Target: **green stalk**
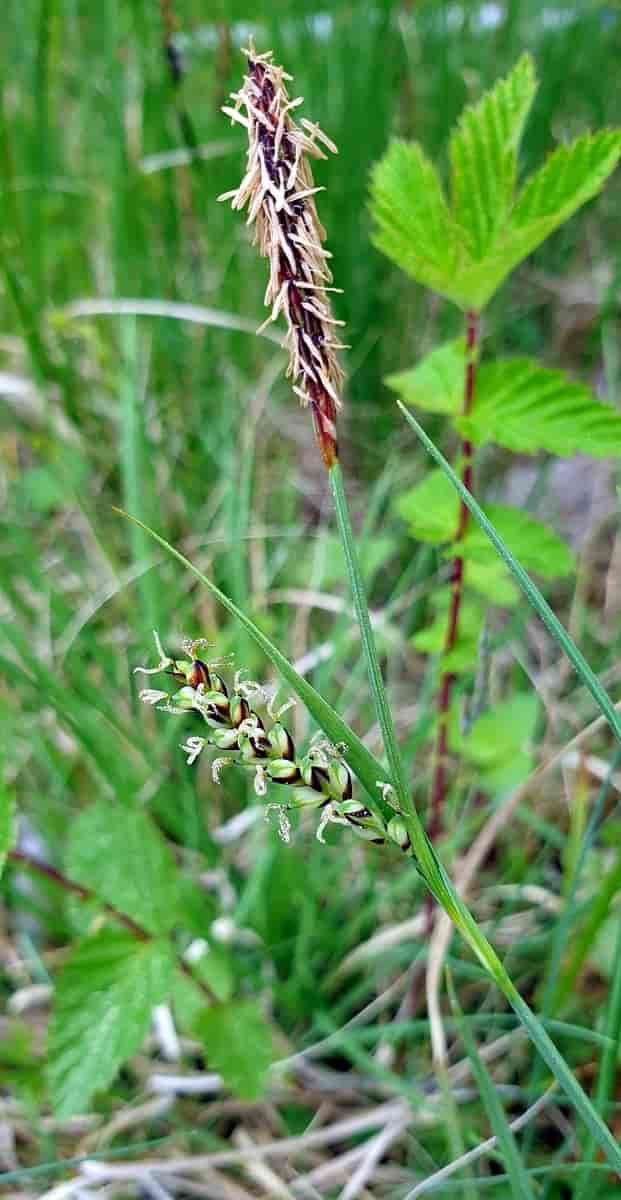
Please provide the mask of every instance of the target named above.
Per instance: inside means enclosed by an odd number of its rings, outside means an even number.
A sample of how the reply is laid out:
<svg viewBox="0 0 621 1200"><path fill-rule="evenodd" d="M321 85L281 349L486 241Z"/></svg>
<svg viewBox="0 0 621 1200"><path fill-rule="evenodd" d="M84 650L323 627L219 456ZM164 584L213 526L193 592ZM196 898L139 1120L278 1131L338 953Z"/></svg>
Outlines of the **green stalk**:
<svg viewBox="0 0 621 1200"><path fill-rule="evenodd" d="M348 571L353 601L360 632L361 641L377 717L381 730L390 773L400 801L407 811L413 811L400 753L398 748L394 724L384 685L368 608L343 482L341 467L338 460L330 467L328 474L338 526Z"/></svg>
<svg viewBox="0 0 621 1200"><path fill-rule="evenodd" d="M617 739L621 742L621 719L612 701L584 657L527 573L510 551L472 495L464 486L447 461L416 420L399 401L398 406L427 451L448 478L512 574L531 605L574 667L581 681L592 695Z"/></svg>

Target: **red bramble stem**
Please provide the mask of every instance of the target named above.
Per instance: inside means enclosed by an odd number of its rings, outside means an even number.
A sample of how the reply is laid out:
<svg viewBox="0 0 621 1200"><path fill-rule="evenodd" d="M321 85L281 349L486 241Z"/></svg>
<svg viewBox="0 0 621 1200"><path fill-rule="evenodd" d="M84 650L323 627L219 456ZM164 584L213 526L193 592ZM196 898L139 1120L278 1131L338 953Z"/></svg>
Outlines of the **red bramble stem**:
<svg viewBox="0 0 621 1200"><path fill-rule="evenodd" d="M438 722L431 792L428 832L432 841L437 839L442 829L442 816L447 789L448 720L455 674L446 670L442 676L437 701ZM464 557L458 556L453 559L450 578L451 592L448 623L443 653L444 658L454 649L458 637L460 613L463 593ZM466 366L463 415L469 415L473 404L476 373L476 357L479 334L479 318L477 312L467 311L466 316ZM462 481L467 491L472 491L472 468L473 448L470 440L464 439L461 447ZM469 520L469 509L462 499L460 506L458 526L455 537L457 544L463 540Z"/></svg>

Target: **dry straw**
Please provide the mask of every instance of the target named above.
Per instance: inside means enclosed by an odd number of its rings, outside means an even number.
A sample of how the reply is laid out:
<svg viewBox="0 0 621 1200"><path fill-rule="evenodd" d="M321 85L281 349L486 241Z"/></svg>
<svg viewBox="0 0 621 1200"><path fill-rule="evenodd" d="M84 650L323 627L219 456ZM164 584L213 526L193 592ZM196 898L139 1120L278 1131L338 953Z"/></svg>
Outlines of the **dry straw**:
<svg viewBox="0 0 621 1200"><path fill-rule="evenodd" d="M235 106L224 106L223 112L247 129L249 142L246 173L239 187L220 196L219 200L231 200L233 209L241 209L248 203L248 224L255 224L255 238L261 254L269 259L270 275L264 302L272 308L266 324L284 313L288 325L287 342L290 358L287 374L293 381L293 391L311 408L317 440L326 467L331 468L338 459L336 419L344 377L335 353L343 347L335 336L336 328L344 323L332 315L328 293L341 290L331 287L332 276L327 263L331 256L322 246L326 234L319 220L314 197L323 188L315 187L308 157L327 158L317 142L336 154L337 148L317 125L303 118L298 126L290 114L302 103L302 98L289 99L285 82L292 77L271 62L272 53L257 55L252 46L244 51L249 67L240 91L231 95Z"/></svg>

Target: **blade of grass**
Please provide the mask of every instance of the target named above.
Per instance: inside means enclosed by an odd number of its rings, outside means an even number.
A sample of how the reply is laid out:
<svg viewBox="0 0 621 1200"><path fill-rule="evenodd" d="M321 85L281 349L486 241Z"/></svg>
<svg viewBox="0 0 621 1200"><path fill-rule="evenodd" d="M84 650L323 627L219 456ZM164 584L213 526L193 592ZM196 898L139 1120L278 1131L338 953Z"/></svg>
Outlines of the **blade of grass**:
<svg viewBox="0 0 621 1200"><path fill-rule="evenodd" d="M513 1008L537 1049L614 1168L621 1178L621 1150L558 1050L535 1015L520 995L495 951L458 895L424 830L416 809L411 806L411 810L402 814L411 841L415 864L433 894ZM377 780L382 778L382 767L335 711L293 667L271 640L210 580L179 551L137 519L117 509L119 513L137 524L198 579L243 626L296 692L311 714L330 739L344 744L344 758L370 795L376 808L381 808Z"/></svg>
<svg viewBox="0 0 621 1200"><path fill-rule="evenodd" d="M472 1067L472 1072L499 1148L510 1182L511 1192L516 1200L534 1200L534 1192L494 1084L478 1052L474 1038L467 1022L463 1021L463 1014L456 995L450 973L448 973L448 988L451 1004L457 1016L460 1035Z"/></svg>
<svg viewBox="0 0 621 1200"><path fill-rule="evenodd" d="M144 495L146 490L144 486L146 456L141 416L144 411L144 397L141 393L144 389L141 377L140 349L138 339L136 318L132 316L120 319L121 366L120 377L120 463L124 502L132 511L144 513L145 509ZM157 592L153 585L151 572L146 571L138 578L137 589L140 596L145 629L159 626ZM148 559L147 538L139 528L131 527L132 555L140 565Z"/></svg>
<svg viewBox="0 0 621 1200"><path fill-rule="evenodd" d="M621 762L621 746L611 761L607 775L597 795L578 853L562 912L554 930L542 983L540 1010L544 1020L556 1011L561 998L561 990L564 980L562 965L566 947L576 918L577 897L588 855L594 842L614 774ZM541 1061L536 1058L531 1074L529 1089L531 1093L539 1088L541 1080ZM525 1137L525 1147L531 1146L533 1131L531 1126ZM581 967L583 958L578 960ZM571 984L575 981L572 975Z"/></svg>
<svg viewBox="0 0 621 1200"><path fill-rule="evenodd" d="M612 985L606 1020L605 1034L611 1039L604 1046L601 1057L595 1093L595 1105L598 1112L603 1116L614 1089L621 1035L621 918L619 918L616 943ZM588 1190L593 1200L599 1193L599 1181L594 1183L590 1178L589 1173L585 1172L577 1191L576 1200L585 1200ZM593 1159L595 1148L595 1141L591 1133L583 1152L583 1159L587 1162Z"/></svg>
<svg viewBox="0 0 621 1200"><path fill-rule="evenodd" d="M527 573L513 555L504 541L500 537L473 496L465 488L447 461L417 421L399 401L399 408L425 448L450 481L512 574L531 605L574 667L581 681L590 692L618 740L621 742L621 720L612 701L582 654Z"/></svg>

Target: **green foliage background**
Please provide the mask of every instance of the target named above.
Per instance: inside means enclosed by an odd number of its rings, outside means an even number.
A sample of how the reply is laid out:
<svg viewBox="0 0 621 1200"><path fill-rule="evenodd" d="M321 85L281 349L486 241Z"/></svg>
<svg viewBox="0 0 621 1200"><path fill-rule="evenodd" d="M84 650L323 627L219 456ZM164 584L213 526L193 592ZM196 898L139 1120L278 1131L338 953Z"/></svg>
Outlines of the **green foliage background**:
<svg viewBox="0 0 621 1200"><path fill-rule="evenodd" d="M180 0L174 6L185 75L175 91L162 56L159 5L116 0L27 0L7 6L0 32L5 75L0 118L0 435L3 501L0 725L5 776L0 832L15 804L22 831L44 855L159 936L176 920L181 939L208 938L203 980L223 1005L212 1019L213 1069L226 1071L233 1026L253 1037L252 1070L235 1084L250 1096L262 1089L267 1063L338 1028L425 949L409 940L369 958L363 971L339 973L343 962L374 933L417 912L424 892L415 874L335 833L321 847L304 821L289 848L260 820L238 841L223 845L213 833L247 803L245 782L231 773L216 789L206 767L188 770L178 746L185 727L138 706L133 667L152 656L151 629L178 646L181 634L203 634L253 676L274 678L251 641L181 568L112 512L117 504L167 534L298 663L322 647L308 678L380 753L321 472L312 459L308 424L282 379L283 355L275 344L250 333L261 320L264 271L238 217L214 199L239 179L246 147L218 110L242 74L238 47L253 21L257 45L285 63L310 116L338 143L340 155L319 166L320 203L351 349L341 440L365 575L417 802L425 804L437 652L442 646L445 559L435 545L450 537L456 501L404 431L393 394L422 396L427 382L410 371L438 345L451 350L461 332L457 311L402 275L372 244L368 199L371 172L392 136L417 139L449 183L448 137L461 112L529 49L541 82L521 145L524 176L544 161L554 145L594 128L621 124L621 99L612 78L621 48L620 9L599 3L541 5L517 0L496 26L478 5L368 3L218 2ZM539 358L553 391L563 368L568 409L589 389L619 401L619 175L592 207L588 206L504 284L486 314L480 421L468 429L478 447L477 490L496 523L512 453L532 449L493 407L499 379L524 402L523 358ZM590 698L559 670L534 703L528 679L543 674L528 613L471 528L467 583L509 615L490 633L493 705L465 731L456 711L451 745L465 755L450 797L445 856L465 850L493 805L532 767L537 746L558 747L594 715ZM615 979L619 818L611 794L566 921L560 990L547 1015L566 1023L562 1049L575 1068L590 1064L594 1048L568 1027L604 1031L608 983ZM550 491L545 420L535 404L527 428L538 431L535 484L523 525L543 513L552 530L536 561L527 561L597 671L616 686L619 623L602 617L615 522L565 548L558 492ZM92 928L93 910L11 867L2 883L3 922L30 981L47 982L78 938L69 963L118 956L119 987L136 996L124 968L127 934ZM522 807L479 884L480 898L493 886L539 886L569 896L593 779L566 795L556 775ZM8 1021L0 1055L9 1091L34 1114L76 1107L66 1088L63 1004L76 1005L75 993L58 999L56 1073L46 1077L43 1053L27 1021ZM546 1002L559 915L535 914L528 935L504 947L509 967L535 1004ZM200 320L95 313L86 301L123 298L202 306ZM479 970L456 948L451 968L461 1007L473 1022L487 998ZM419 1032L403 1038L404 1067L387 1073L392 1089L430 1070L425 1012ZM602 428L568 422L566 455L583 448L601 456L617 430L611 411ZM477 602L463 623L458 665L469 687L480 652L482 616ZM87 1102L106 1111L134 1099L135 1080L108 1072ZM428 429L451 450L445 417L457 408L445 362L446 401L427 405ZM188 119L209 156L175 168L153 159L185 145ZM461 1113L466 1139L489 1133L485 1088ZM169 966L156 941L140 980L158 1002ZM346 1043L341 1064L380 1074L361 1044ZM180 983L175 1012L193 1026L200 1000ZM529 1059L511 1061L523 1108L531 1100ZM58 1155L38 1131L23 1162L30 1166ZM449 1119L429 1134L426 1152L443 1162ZM117 1066L141 1044L141 1014L114 1058ZM506 894L491 909L494 928L509 920L515 904ZM545 1131L535 1141L531 1166L551 1161ZM132 860L142 872L112 878L104 865ZM250 936L228 942L218 937L222 917ZM4 958L0 986L7 1002L17 981ZM590 750L606 763L611 745L602 734ZM444 525L427 538L416 513ZM293 718L301 740L311 729L299 710ZM228 886L203 886L207 869ZM97 1029L99 1013L84 1011L87 1027Z"/></svg>

